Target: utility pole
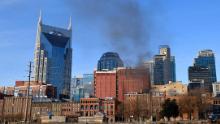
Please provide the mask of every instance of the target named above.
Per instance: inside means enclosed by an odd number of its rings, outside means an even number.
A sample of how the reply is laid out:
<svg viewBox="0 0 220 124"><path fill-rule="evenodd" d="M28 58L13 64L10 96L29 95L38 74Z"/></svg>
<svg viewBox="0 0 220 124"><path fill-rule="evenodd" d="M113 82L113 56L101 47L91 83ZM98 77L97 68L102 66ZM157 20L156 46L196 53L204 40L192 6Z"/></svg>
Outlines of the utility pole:
<svg viewBox="0 0 220 124"><path fill-rule="evenodd" d="M31 76L32 70L32 63L30 60L28 67L29 67L28 72L28 77L27 75L28 79L28 85L27 94L26 105L26 109L25 122L28 122L28 113L29 103L28 105L29 101L29 97L30 87ZM31 108L30 107L30 109L31 109ZM30 118L29 117L29 119L30 119Z"/></svg>

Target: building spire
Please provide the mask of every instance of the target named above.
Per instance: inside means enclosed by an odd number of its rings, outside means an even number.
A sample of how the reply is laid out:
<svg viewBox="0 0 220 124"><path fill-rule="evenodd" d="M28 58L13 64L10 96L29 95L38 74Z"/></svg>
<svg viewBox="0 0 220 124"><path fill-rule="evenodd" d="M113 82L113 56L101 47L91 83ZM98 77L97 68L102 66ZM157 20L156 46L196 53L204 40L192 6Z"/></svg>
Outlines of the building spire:
<svg viewBox="0 0 220 124"><path fill-rule="evenodd" d="M70 15L69 23L68 30L72 30L72 17Z"/></svg>
<svg viewBox="0 0 220 124"><path fill-rule="evenodd" d="M41 24L42 24L42 11L40 9L40 13L38 23Z"/></svg>

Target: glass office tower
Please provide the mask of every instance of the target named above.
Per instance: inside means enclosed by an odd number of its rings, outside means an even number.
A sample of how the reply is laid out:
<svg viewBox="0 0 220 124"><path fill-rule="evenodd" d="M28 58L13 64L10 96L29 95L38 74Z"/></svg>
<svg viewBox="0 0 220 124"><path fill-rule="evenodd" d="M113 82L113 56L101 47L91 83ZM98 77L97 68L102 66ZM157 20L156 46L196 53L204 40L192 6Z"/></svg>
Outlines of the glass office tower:
<svg viewBox="0 0 220 124"><path fill-rule="evenodd" d="M215 58L214 54L212 50L202 50L201 52L200 50L198 57L194 59L194 64L188 68L189 81L194 82L192 81L198 80L202 80L200 81L204 82L205 87L211 91L212 89L212 83L216 82L217 80L216 73L215 62Z"/></svg>
<svg viewBox="0 0 220 124"><path fill-rule="evenodd" d="M160 48L159 55L155 55L154 58L154 72L153 70L154 76L153 75L154 80L153 80L155 85L163 85L169 83L169 81L175 82L176 80L176 76L175 61L175 57L173 56L171 56L171 51L169 46L167 45L161 45Z"/></svg>
<svg viewBox="0 0 220 124"><path fill-rule="evenodd" d="M71 46L72 32L71 19L70 22L68 29L60 28L43 24L42 21L41 16L39 17L38 26L36 40L35 52L34 61L34 75L35 81L39 82L40 83L49 83L56 87L57 94L56 98L69 98L70 90L71 75L72 59L72 50Z"/></svg>
<svg viewBox="0 0 220 124"><path fill-rule="evenodd" d="M153 75L154 79L154 84L157 85L161 85L169 83L169 81L175 82L176 80L176 74L175 61L175 57L173 56L171 56L170 47L167 45L161 45L160 48L160 53L159 55L155 55L154 58L154 72L153 70L154 76Z"/></svg>
<svg viewBox="0 0 220 124"><path fill-rule="evenodd" d="M118 53L112 52L107 52L105 53L104 53L98 62L98 71L108 70L112 70L118 67L122 67L124 66L123 62L119 56Z"/></svg>
<svg viewBox="0 0 220 124"><path fill-rule="evenodd" d="M195 62L194 65L196 66L205 67L209 69L210 71L209 83L210 82L215 82L217 81L216 72L215 62L215 58L214 54L212 50L204 50L200 51L198 56L199 57L195 58Z"/></svg>

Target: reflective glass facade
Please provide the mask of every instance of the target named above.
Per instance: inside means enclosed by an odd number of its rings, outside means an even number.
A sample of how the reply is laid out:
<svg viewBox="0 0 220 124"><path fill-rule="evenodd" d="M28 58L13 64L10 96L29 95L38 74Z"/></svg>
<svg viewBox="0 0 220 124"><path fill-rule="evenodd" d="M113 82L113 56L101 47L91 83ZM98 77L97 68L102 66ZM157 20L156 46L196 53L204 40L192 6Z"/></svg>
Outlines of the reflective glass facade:
<svg viewBox="0 0 220 124"><path fill-rule="evenodd" d="M122 67L124 66L123 62L119 56L118 53L111 52L107 52L105 53L104 53L98 62L98 71L107 70L112 70L118 67Z"/></svg>
<svg viewBox="0 0 220 124"><path fill-rule="evenodd" d="M154 80L153 80L155 85L161 85L169 83L169 81L175 82L176 80L175 62L175 57L173 56L171 56L171 54L169 46L165 45L161 45L163 46L160 46L160 53L159 55L155 55L154 58L154 72L153 70L154 77L153 75Z"/></svg>
<svg viewBox="0 0 220 124"><path fill-rule="evenodd" d="M46 83L50 83L51 84L57 88L57 98L61 97L69 97L70 91L71 74L72 56L71 39L72 33L71 24L68 29L65 29L51 26L43 24L40 17L38 24L35 52L34 64L34 75L35 81Z"/></svg>
<svg viewBox="0 0 220 124"><path fill-rule="evenodd" d="M93 85L92 87L94 78L93 74L83 74L83 76L74 76L76 77L72 78L71 87L71 99L75 101L75 102L79 102L80 100L80 98L82 98L86 97L86 94L91 95L93 94Z"/></svg>
<svg viewBox="0 0 220 124"><path fill-rule="evenodd" d="M216 82L217 80L216 73L215 62L215 58L214 54L212 50L202 50L204 51L200 51L198 57L194 59L194 63L192 67L191 65L188 70L189 80L190 81L192 82L196 80L200 80L203 81L205 86L211 91L212 89L212 83Z"/></svg>

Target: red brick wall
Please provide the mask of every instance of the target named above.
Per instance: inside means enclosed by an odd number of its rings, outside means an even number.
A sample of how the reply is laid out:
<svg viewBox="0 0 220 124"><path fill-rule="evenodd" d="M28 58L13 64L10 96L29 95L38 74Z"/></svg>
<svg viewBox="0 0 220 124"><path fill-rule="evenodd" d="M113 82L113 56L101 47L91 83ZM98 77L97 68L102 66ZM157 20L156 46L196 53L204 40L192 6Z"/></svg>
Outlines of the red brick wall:
<svg viewBox="0 0 220 124"><path fill-rule="evenodd" d="M145 91L150 89L150 78L149 74L147 70L139 69L133 69L128 68L124 69L118 69L115 73L114 71L100 72L94 72L94 81L95 79L94 88L94 93L97 98L101 98L103 99L106 97L114 97L118 99L119 101L123 101L124 99L124 94L132 92L136 92L141 93Z"/></svg>
<svg viewBox="0 0 220 124"><path fill-rule="evenodd" d="M150 89L150 78L149 74L147 70L133 69L121 69L117 71L118 93L118 99L119 101L123 101L124 99L124 94L134 92L142 93L143 92Z"/></svg>
<svg viewBox="0 0 220 124"><path fill-rule="evenodd" d="M96 93L94 93L96 97L100 98L111 97L116 97L116 73L96 73L95 71L95 82L94 86L95 86L94 92Z"/></svg>

